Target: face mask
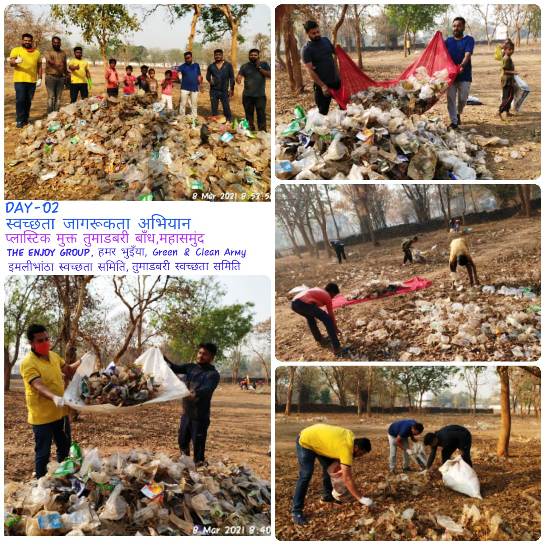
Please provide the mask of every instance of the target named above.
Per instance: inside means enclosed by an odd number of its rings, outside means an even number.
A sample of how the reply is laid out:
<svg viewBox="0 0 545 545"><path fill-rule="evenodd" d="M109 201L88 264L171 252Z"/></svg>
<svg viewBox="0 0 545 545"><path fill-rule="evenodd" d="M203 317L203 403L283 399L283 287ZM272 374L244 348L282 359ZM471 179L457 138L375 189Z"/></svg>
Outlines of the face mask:
<svg viewBox="0 0 545 545"><path fill-rule="evenodd" d="M43 342L38 342L34 343L35 347L34 349L36 353L37 353L42 356L47 356L51 348L51 346L50 341L41 341Z"/></svg>

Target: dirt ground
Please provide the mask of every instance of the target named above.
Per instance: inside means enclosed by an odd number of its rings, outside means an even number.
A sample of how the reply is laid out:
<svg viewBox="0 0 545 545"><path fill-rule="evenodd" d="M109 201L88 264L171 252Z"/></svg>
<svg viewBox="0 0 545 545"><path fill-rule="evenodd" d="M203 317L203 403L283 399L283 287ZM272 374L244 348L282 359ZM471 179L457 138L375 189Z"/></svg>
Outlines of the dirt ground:
<svg viewBox="0 0 545 545"><path fill-rule="evenodd" d="M34 184L28 176L18 176L17 168L7 168L5 177L4 188L6 199L36 199L55 200L58 195L53 184ZM6 164L14 158L15 150L19 143L18 130L15 125L15 95L10 67L4 72L4 159ZM44 85L36 91L32 105L30 122L47 117L47 93ZM96 66L90 68L93 82L92 96L105 95L105 86L103 68ZM198 115L207 117L211 114L208 82L204 81L203 90L199 95L198 106ZM242 86L237 85L235 95L230 101L230 106L234 116L240 118L244 117L244 110L242 104ZM86 185L84 190L78 186L71 193L69 188L63 188L69 199L74 200L82 199L87 200L97 199L98 195L90 195ZM270 113L271 109L270 92L270 79L266 83L267 105L267 127L270 128ZM180 85L175 85L173 89L173 106L177 111L180 101ZM60 106L70 103L69 91L64 89ZM159 82L163 80L165 68L156 68L156 78ZM118 70L120 76L124 73L124 66ZM134 74L139 75L139 70L135 70ZM221 103L219 107L221 115Z"/></svg>
<svg viewBox="0 0 545 545"><path fill-rule="evenodd" d="M450 296L451 302L474 303L483 307L491 306L496 317L502 319L511 311L527 311L530 305L540 303L540 219L511 218L507 220L471 225L472 231L468 238L481 285L517 287L530 287L539 297L533 301L499 295L486 295L477 288L470 288L465 268L457 275L464 287L460 291L451 289L447 235L443 229L422 234L414 247L426 253L427 263L402 267L401 238L382 240L377 248L368 243L346 247L348 260L339 265L335 257L325 258L323 252L319 261L306 254L301 261L295 256L276 258L276 357L282 361L332 361L332 351L316 344L302 317L291 311L289 290L302 284L323 287L329 282L337 282L342 294L347 294L373 279L381 278L389 282L402 281L418 276L432 280L432 286L424 290L337 309L335 313L341 335L341 343L352 347L351 352L358 355L358 361L400 361L400 355L410 347L421 347L421 353L409 359L419 361L524 361L525 357L517 358L496 338L489 339L485 344L462 348L453 345L447 350L440 350L427 344L426 339L433 332L430 325L419 321L415 300L433 301ZM390 329L388 339L380 341L369 337L373 331L385 327ZM407 322L402 329L389 328L384 322L390 318ZM536 360L541 352L538 338L521 346L531 346ZM393 340L400 342L396 348L390 347L388 343ZM495 351L500 351L505 356L495 357ZM538 329L540 320L538 315L535 320Z"/></svg>
<svg viewBox="0 0 545 545"><path fill-rule="evenodd" d="M488 153L487 166L495 179L537 179L540 175L541 165L540 161L541 75L540 43L526 45L522 44L515 52L513 58L516 70L530 87L531 91L520 112L506 122L502 121L497 115L501 94L500 73L499 62L494 60L494 48L479 44L476 48L472 58L473 78L470 94L476 96L484 103L480 106L467 106L462 117L462 130L474 129L483 136L496 136L509 139L510 146L503 148L495 148L493 153ZM287 72L277 68L275 76L276 82L276 124L286 123L293 119L293 108L300 103L307 110L314 107L312 85L303 67L305 92L294 96L290 89ZM402 51L363 52L364 71L374 80L384 80L397 77L422 51L418 50L406 60ZM443 97L426 115L439 115L449 124L446 104L446 97ZM520 159L509 159L509 151L522 149L524 156ZM495 152L504 157L505 162L497 163L492 159Z"/></svg>
<svg viewBox="0 0 545 545"><path fill-rule="evenodd" d="M509 539L536 540L540 537L540 466L540 419L531 417L513 417L509 459L500 459L495 455L499 424L499 415L479 415L475 418L467 415L411 415L424 423L425 429L434 430L453 422L466 426L473 435L472 457L474 468L479 477L483 500L472 499L445 487L440 479L434 480L415 497L411 492L403 491L387 497L379 491L379 484L388 477L388 448L386 429L394 417L386 415L374 415L360 419L355 415L321 415L313 413L288 416L276 415L276 452L275 456L276 478L276 537L281 540L354 540L352 532L360 519L377 518L379 514L393 507L397 513L412 507L418 515L422 513L442 514L458 521L464 505L476 505L481 512L486 511L500 516ZM321 468L317 463L304 508L310 522L305 526L295 526L291 521L291 501L297 477L297 465L295 457L295 439L300 430L321 420L351 429L356 435L369 437L372 444L372 452L354 461L353 472L356 483L365 495L372 498L376 505L370 509L364 508L351 499L342 505L321 504ZM416 473L409 473L409 479L416 479ZM396 420L410 415L396 415Z"/></svg>
<svg viewBox="0 0 545 545"><path fill-rule="evenodd" d="M215 392L212 402L212 415L207 441L206 454L210 461L226 460L229 464L249 466L259 477L270 480L270 458L268 454L270 442L270 389L242 392L238 386L222 383ZM177 434L182 405L178 401L141 407L128 415L98 415L82 414L78 422L72 421L72 436L84 449L98 447L101 453L108 454L118 451L127 451L137 447L162 452L174 457L179 455ZM4 395L4 478L6 482L30 480L33 470L33 439L31 426L27 422L27 416L22 380L12 380L12 390Z"/></svg>

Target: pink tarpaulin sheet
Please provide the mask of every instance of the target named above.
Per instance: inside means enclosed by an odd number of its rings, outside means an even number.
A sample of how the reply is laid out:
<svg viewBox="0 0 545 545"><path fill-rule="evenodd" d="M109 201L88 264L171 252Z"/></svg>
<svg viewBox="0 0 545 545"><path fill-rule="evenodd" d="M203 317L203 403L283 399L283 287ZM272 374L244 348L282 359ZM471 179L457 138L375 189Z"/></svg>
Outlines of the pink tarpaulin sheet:
<svg viewBox="0 0 545 545"><path fill-rule="evenodd" d="M397 295L402 295L414 291L425 289L432 285L432 281L417 276L406 281L395 290L378 297L370 297L352 300L348 300L341 294L337 295L333 300L332 304L334 309L342 307L371 301Z"/></svg>
<svg viewBox="0 0 545 545"><path fill-rule="evenodd" d="M420 56L401 74L396 79L381 81L375 81L365 74L340 46L336 45L336 53L339 63L341 86L338 90L331 89L331 94L342 109L346 108L351 96L370 87L390 87L396 85L400 80L405 80L415 73L416 69L424 65L429 75L446 68L448 72L448 83L451 84L459 73L460 69L452 60L446 48L441 32L437 31Z"/></svg>

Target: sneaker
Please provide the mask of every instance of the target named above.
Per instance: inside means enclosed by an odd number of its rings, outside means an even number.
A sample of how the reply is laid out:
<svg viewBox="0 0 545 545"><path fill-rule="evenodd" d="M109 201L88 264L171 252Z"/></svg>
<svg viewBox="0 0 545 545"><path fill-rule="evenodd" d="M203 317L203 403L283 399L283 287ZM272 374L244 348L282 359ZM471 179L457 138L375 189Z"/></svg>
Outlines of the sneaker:
<svg viewBox="0 0 545 545"><path fill-rule="evenodd" d="M349 355L349 347L340 347L340 348L334 351L335 356L338 357L344 357Z"/></svg>
<svg viewBox="0 0 545 545"><path fill-rule="evenodd" d="M292 516L292 517L294 524L299 525L305 525L307 522L307 518L301 513L294 513Z"/></svg>
<svg viewBox="0 0 545 545"><path fill-rule="evenodd" d="M15 127L20 129L24 127L26 125L22 122L17 122Z"/></svg>
<svg viewBox="0 0 545 545"><path fill-rule="evenodd" d="M342 502L338 500L337 500L331 495L329 496L324 496L320 499L320 503L327 503L342 504Z"/></svg>
<svg viewBox="0 0 545 545"><path fill-rule="evenodd" d="M458 130L458 125L453 123L452 122L449 126L450 129L454 130Z"/></svg>

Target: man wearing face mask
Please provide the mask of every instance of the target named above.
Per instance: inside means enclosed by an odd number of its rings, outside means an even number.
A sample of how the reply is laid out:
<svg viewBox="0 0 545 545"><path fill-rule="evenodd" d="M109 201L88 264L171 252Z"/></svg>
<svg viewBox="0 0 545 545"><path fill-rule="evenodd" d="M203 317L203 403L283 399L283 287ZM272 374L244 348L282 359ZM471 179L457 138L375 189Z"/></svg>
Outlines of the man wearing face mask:
<svg viewBox="0 0 545 545"><path fill-rule="evenodd" d="M10 66L14 68L13 75L13 79L15 90L16 112L16 124L17 128L21 128L28 124L32 102L36 88L40 87L42 78L42 69L41 54L39 50L33 47L33 36L28 33L22 34L22 42L21 46L13 48L8 59Z"/></svg>
<svg viewBox="0 0 545 545"><path fill-rule="evenodd" d="M64 405L63 397L65 384L74 374L80 363L79 359L73 365L65 365L64 360L57 354L50 350L51 346L46 328L39 324L31 324L27 331L27 338L31 348L30 352L24 358L20 366L20 372L23 379L28 416L28 422L32 425L35 441L35 469L36 479L46 475L53 441L56 446L57 461L62 462L68 455L71 442L71 435L68 410Z"/></svg>
<svg viewBox="0 0 545 545"><path fill-rule="evenodd" d="M64 87L66 77L68 73L67 64L67 55L61 48L61 39L56 36L52 38L52 50L48 51L45 56L46 65L45 68L45 82L48 98L48 114L52 112L60 110L62 92Z"/></svg>
<svg viewBox="0 0 545 545"><path fill-rule="evenodd" d="M336 63L335 50L333 45L329 39L321 36L319 25L314 21L307 21L304 25L309 41L304 47L302 53L303 62L307 70L310 77L314 83L314 96L316 105L323 116L328 114L332 97L330 93L330 89L339 89L341 84L338 68Z"/></svg>

